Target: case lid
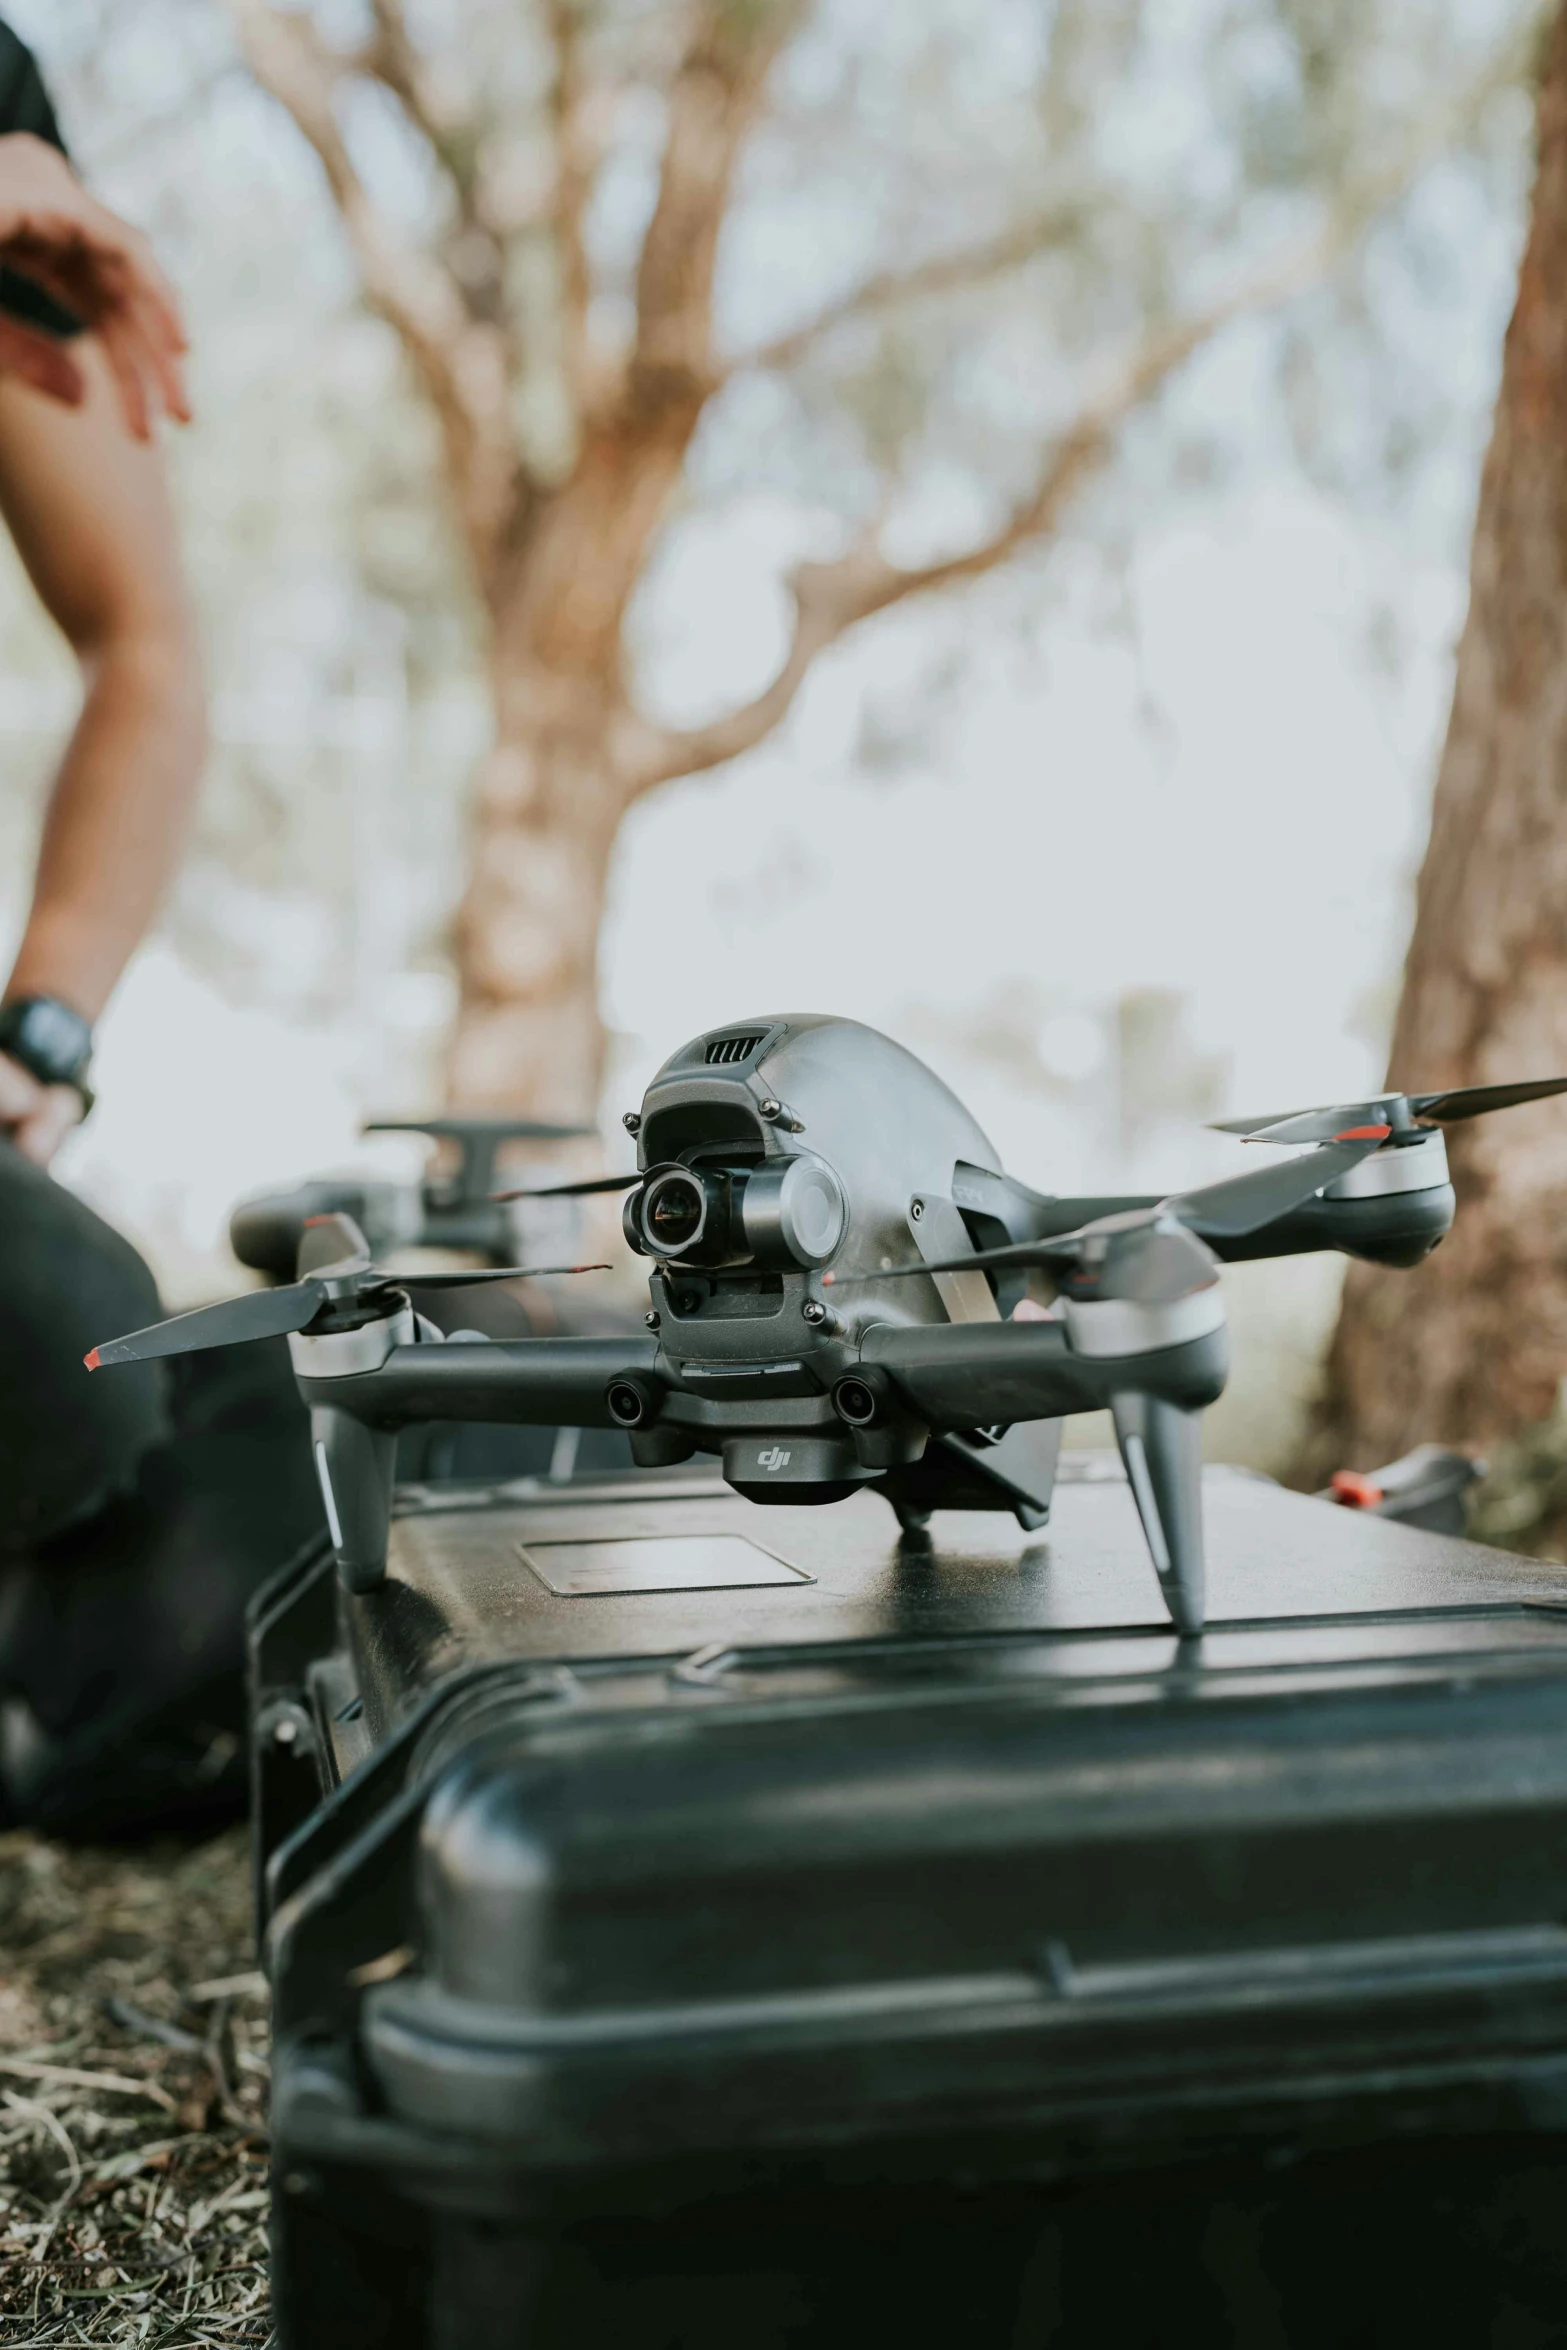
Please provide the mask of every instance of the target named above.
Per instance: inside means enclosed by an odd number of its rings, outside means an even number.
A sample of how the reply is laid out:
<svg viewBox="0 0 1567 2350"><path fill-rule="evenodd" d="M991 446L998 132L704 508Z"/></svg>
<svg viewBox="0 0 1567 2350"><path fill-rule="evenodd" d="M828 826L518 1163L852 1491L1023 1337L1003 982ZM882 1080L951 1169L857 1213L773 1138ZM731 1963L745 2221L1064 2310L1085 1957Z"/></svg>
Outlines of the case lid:
<svg viewBox="0 0 1567 2350"><path fill-rule="evenodd" d="M406 2121L505 2143L511 2160L547 2165L977 2129L1147 2145L1194 2117L1314 2113L1342 2129L1351 2107L1429 2115L1443 2096L1539 2105L1567 2065L1567 1593L1560 1573L1233 1479L1216 1481L1209 1508L1221 1618L1197 1644L1135 1617L1116 1487L1077 1487L1073 1536L983 1552L925 1561L927 1603L851 1541L817 1559L816 1582L566 1596L541 1581L506 1621L515 1667L454 1698L425 1739L413 1964L365 1995L363 2043L383 2096ZM559 1513L497 1509L472 1519L486 1552L560 1533ZM479 1603L449 1558L440 1576L448 1653L478 1639ZM771 1512L738 1518L772 1554ZM644 1506L667 1527L692 1501Z"/></svg>

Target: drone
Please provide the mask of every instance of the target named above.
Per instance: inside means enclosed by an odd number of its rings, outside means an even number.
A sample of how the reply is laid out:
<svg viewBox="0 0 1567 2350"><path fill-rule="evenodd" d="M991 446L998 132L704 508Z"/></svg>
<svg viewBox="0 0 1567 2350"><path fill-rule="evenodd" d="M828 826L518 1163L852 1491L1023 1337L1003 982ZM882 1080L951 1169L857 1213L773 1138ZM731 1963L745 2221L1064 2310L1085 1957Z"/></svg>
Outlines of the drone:
<svg viewBox="0 0 1567 2350"><path fill-rule="evenodd" d="M285 1334L305 1401L337 1568L351 1592L373 1591L386 1573L397 1430L430 1419L623 1428L639 1466L658 1468L713 1453L733 1490L760 1504L824 1505L871 1490L890 1501L907 1543L927 1546L933 1509L1006 1508L1028 1529L1046 1520L1063 1418L1107 1408L1168 1615L1183 1636L1205 1623L1200 1424L1228 1376L1221 1264L1330 1248L1395 1267L1416 1265L1450 1228L1455 1208L1441 1129L1445 1124L1567 1091L1567 1078L1362 1101L1224 1124L1251 1143L1301 1146L1295 1155L1171 1196L1052 1197L1013 1179L963 1104L918 1058L879 1032L841 1017L790 1015L713 1029L676 1051L623 1122L638 1144L635 1170L493 1196L500 1200L622 1192L625 1239L651 1265L645 1335L492 1340L440 1332L416 1308L422 1290L607 1267L530 1265L413 1276L379 1266L354 1219L332 1210L306 1222L293 1283L196 1310L95 1348L89 1370ZM1032 1286L1052 1301L1018 1316Z"/></svg>
<svg viewBox="0 0 1567 2350"><path fill-rule="evenodd" d="M230 1243L241 1263L279 1283L295 1278L300 1230L323 1214L338 1212L351 1216L373 1251L422 1247L473 1253L502 1268L515 1245L504 1197L496 1191L498 1154L516 1143L552 1144L585 1137L596 1129L516 1118L451 1115L419 1120L376 1118L363 1125L362 1134L402 1133L423 1136L443 1147L450 1162L412 1184L356 1174L318 1178L290 1192L262 1194L239 1203L230 1221Z"/></svg>

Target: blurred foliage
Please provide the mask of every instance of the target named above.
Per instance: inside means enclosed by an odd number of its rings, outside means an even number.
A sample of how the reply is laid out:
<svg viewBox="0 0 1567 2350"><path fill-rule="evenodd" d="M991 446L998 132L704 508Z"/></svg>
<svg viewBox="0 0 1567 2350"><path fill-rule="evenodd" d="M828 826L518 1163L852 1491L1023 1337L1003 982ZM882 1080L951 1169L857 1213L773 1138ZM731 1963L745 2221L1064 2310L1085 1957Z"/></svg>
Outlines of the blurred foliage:
<svg viewBox="0 0 1567 2350"><path fill-rule="evenodd" d="M1467 1529L1473 1539L1524 1554L1561 1561L1567 1558L1567 1384L1564 1380L1551 1414L1510 1443L1498 1448L1488 1462L1483 1479L1468 1500Z"/></svg>

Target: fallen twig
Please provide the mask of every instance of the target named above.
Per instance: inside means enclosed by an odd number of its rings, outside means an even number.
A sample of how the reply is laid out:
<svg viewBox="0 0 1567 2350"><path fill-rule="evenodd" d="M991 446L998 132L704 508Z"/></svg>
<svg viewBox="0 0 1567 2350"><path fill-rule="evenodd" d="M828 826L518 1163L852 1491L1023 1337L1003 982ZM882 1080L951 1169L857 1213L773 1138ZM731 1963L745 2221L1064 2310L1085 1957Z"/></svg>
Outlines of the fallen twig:
<svg viewBox="0 0 1567 2350"><path fill-rule="evenodd" d="M156 2083L106 2072L94 2072L37 2061L10 2057L0 2057L0 2071L63 2086L72 2086L147 2097L173 2112L175 2101Z"/></svg>
<svg viewBox="0 0 1567 2350"><path fill-rule="evenodd" d="M134 2035L153 2039L180 2053L203 2056L207 2045L199 2035L149 2015L121 1995L111 1995L104 2003L106 2013L120 2026Z"/></svg>

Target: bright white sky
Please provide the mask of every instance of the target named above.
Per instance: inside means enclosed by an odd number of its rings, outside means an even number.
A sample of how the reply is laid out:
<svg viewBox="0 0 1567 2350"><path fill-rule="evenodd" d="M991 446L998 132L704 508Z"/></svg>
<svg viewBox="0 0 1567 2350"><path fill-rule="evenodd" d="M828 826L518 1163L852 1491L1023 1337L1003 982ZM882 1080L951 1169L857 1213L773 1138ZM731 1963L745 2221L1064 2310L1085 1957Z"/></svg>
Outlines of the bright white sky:
<svg viewBox="0 0 1567 2350"><path fill-rule="evenodd" d="M1380 1080L1365 1004L1395 971L1463 586L1451 569L1415 566L1339 507L1287 482L1141 542L1133 569L1139 643L1104 637L1069 609L1050 618L1029 649L1001 635L1005 582L951 605L901 615L825 662L787 735L731 772L676 787L632 818L622 857L605 960L609 1017L629 1037L622 1090L676 1039L735 1012L828 1007L895 1028L919 1001L963 1008L1017 982L1092 1012L1129 987L1155 984L1190 996L1195 1042L1230 1058L1235 1101L1329 1098ZM862 702L894 703L958 635L982 646L979 658L931 744L894 782L856 772ZM683 593L704 612L702 654L711 674L747 679L776 639L770 597L734 592L746 526L734 523L737 544L690 549ZM1052 1133L1047 1113L992 1089L974 1072L967 1086L1002 1147L1052 1187L1084 1180L1069 1133ZM1397 691L1374 669L1366 644L1376 598L1396 600L1421 648Z"/></svg>

